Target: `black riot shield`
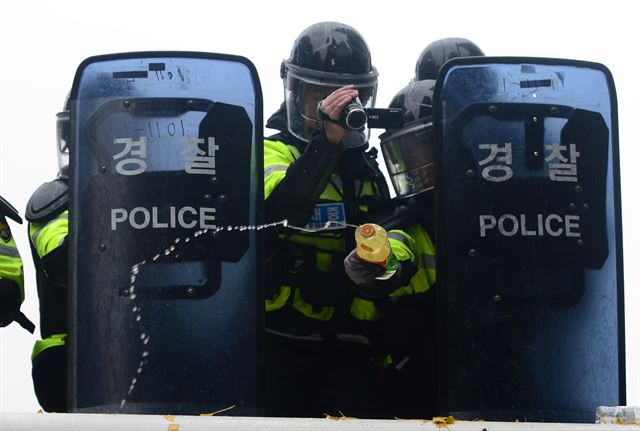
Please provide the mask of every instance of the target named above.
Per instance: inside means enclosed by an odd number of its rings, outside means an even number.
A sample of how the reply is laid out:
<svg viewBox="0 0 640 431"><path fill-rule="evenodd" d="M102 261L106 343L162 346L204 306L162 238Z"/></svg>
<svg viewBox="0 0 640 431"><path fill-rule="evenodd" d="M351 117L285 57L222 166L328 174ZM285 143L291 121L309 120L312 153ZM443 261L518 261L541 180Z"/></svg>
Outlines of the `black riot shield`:
<svg viewBox="0 0 640 431"><path fill-rule="evenodd" d="M436 88L436 166L439 334L439 409L462 419L593 422L596 406L625 404L622 257L616 99L612 77L604 65L552 59L483 58L454 60L441 71Z"/></svg>
<svg viewBox="0 0 640 431"><path fill-rule="evenodd" d="M230 408L225 415L261 415L260 372L264 298L261 291L263 250L255 227L261 223L263 194L262 177L262 97L256 70L248 60L233 56L197 53L166 52L121 54L88 58L79 66L71 93L71 203L70 207L71 275L69 405L70 411L99 412L198 414Z"/></svg>

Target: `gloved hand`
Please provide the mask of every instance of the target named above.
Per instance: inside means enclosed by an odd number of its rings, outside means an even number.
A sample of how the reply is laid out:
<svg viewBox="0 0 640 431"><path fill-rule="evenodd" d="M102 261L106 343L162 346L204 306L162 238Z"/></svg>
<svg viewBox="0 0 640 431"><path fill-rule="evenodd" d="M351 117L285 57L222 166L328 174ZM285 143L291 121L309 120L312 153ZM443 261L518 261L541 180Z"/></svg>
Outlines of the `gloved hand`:
<svg viewBox="0 0 640 431"><path fill-rule="evenodd" d="M4 327L13 322L20 308L21 303L20 290L17 284L11 281L0 278L0 327Z"/></svg>
<svg viewBox="0 0 640 431"><path fill-rule="evenodd" d="M344 259L344 263L345 271L351 280L358 286L373 286L376 280L376 278L384 274L386 270L383 266L365 261L359 259L356 255L356 251L352 250L350 254Z"/></svg>
<svg viewBox="0 0 640 431"><path fill-rule="evenodd" d="M35 329L35 325L20 311L21 301L21 295L19 286L15 282L0 278L0 327L4 327L15 321L29 332L33 333Z"/></svg>

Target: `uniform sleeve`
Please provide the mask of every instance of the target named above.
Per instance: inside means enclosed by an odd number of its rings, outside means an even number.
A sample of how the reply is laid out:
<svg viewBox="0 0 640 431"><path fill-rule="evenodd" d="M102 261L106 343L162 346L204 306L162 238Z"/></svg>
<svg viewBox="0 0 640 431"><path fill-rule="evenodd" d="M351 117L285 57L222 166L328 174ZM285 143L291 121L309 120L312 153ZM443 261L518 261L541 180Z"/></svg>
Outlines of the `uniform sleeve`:
<svg viewBox="0 0 640 431"><path fill-rule="evenodd" d="M289 149L284 143L278 141L264 140L264 195L265 199L269 198L273 191L284 178L289 165L295 161L294 156Z"/></svg>
<svg viewBox="0 0 640 431"><path fill-rule="evenodd" d="M389 241L396 256L400 261L411 262L414 272L407 284L394 291L390 296L400 296L425 292L435 285L436 278L435 257L435 248L431 239L425 229L420 225L416 225L409 228L405 231L399 230L393 230L389 232Z"/></svg>
<svg viewBox="0 0 640 431"><path fill-rule="evenodd" d="M68 233L68 210L65 210L53 219L41 224L39 223L31 223L29 226L29 234L31 242L35 249L39 257L43 257L62 245Z"/></svg>
<svg viewBox="0 0 640 431"><path fill-rule="evenodd" d="M342 146L329 143L323 135L315 134L312 140L306 147L303 153L297 158L293 157L288 146L280 142L266 140L264 154L266 214L269 222L287 219L293 224L304 225L309 218L315 204L327 185L331 175L338 165L342 152Z"/></svg>

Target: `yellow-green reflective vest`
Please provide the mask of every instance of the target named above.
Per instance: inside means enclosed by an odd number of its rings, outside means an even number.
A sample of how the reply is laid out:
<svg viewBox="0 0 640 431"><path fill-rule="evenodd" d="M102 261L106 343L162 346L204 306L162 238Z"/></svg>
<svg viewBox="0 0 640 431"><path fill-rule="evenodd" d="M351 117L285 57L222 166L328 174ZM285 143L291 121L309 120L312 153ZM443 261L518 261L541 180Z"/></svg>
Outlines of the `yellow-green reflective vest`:
<svg viewBox="0 0 640 431"><path fill-rule="evenodd" d="M418 271L413 277L408 286L403 287L392 293L392 297L427 291L435 281L435 249L425 230L418 226L405 231L395 230L389 232L390 245L399 260L409 260L418 267ZM296 147L282 142L267 139L264 143L264 188L265 200L269 197L278 184L283 180L290 164L300 157L300 153ZM291 303L294 309L309 318L322 321L328 321L333 317L335 310L333 306L314 307L304 301L297 287L283 285L272 297L266 299L266 310L270 312L282 309L293 295ZM327 232L313 235L301 234L288 234L279 238L303 245L313 246L317 249L316 262L319 271L327 271L331 260L330 251L345 251L344 235ZM351 315L360 321L376 321L379 317L379 312L373 302L366 299L354 297L350 309ZM320 200L338 202L342 202L339 177L334 174L320 196ZM371 181L356 186L360 189L359 197L374 195L375 190ZM360 211L367 212L366 206L359 206ZM417 235L417 239L413 239L413 235Z"/></svg>

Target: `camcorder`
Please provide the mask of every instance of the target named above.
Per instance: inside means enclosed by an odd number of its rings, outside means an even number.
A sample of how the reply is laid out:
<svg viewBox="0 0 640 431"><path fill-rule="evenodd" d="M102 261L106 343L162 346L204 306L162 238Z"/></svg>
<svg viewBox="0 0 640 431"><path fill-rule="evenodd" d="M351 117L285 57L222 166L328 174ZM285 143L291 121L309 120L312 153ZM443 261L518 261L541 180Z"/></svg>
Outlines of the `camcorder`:
<svg viewBox="0 0 640 431"><path fill-rule="evenodd" d="M351 130L361 130L366 126L369 128L394 129L400 129L403 125L402 111L401 108L364 108L359 99L355 98L342 111L339 123L346 129Z"/></svg>

